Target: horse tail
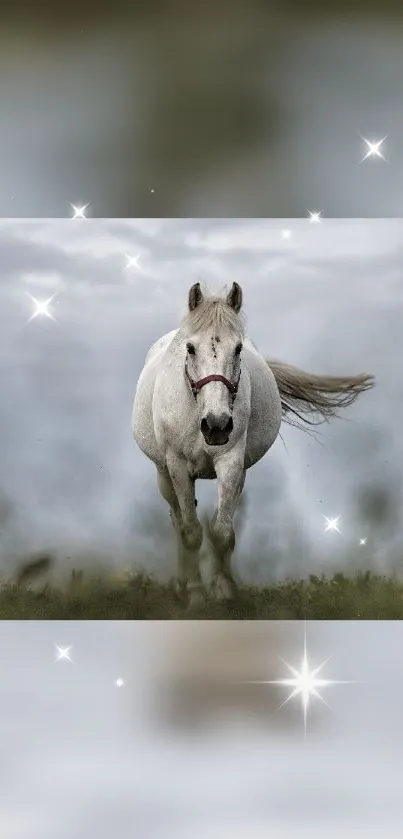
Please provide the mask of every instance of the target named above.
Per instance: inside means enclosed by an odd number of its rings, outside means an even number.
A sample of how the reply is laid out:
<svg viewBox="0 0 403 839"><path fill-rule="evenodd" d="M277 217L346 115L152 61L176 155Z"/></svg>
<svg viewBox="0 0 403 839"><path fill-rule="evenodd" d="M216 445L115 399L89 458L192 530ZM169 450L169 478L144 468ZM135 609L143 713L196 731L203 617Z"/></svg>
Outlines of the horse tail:
<svg viewBox="0 0 403 839"><path fill-rule="evenodd" d="M275 378L280 395L282 407L283 420L293 425L297 424L289 415L291 414L309 425L318 425L329 420L332 416L337 416L339 409L347 407L354 403L360 394L374 387L376 378L371 374L359 374L355 376L343 377L315 375L279 361L270 359L265 359Z"/></svg>

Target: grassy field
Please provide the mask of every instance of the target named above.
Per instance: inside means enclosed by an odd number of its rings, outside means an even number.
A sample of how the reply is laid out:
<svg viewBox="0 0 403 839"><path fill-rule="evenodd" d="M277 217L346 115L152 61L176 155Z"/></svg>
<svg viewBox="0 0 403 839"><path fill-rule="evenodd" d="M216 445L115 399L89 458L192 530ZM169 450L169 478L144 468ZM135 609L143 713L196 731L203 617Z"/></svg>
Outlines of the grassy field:
<svg viewBox="0 0 403 839"><path fill-rule="evenodd" d="M312 577L304 581L288 581L264 587L241 586L234 601L228 605L208 601L201 611L189 613L185 602L179 599L170 585L161 583L142 574L134 574L123 582L112 581L106 572L95 579L83 572L74 572L71 579L62 587L44 583L39 589L37 582L32 585L36 569L31 573L22 572L16 581L3 584L0 589L0 620L77 620L150 620L211 619L287 620L298 619L331 620L403 620L403 583L394 578L379 577L370 573L359 574L353 578L338 574L331 578Z"/></svg>

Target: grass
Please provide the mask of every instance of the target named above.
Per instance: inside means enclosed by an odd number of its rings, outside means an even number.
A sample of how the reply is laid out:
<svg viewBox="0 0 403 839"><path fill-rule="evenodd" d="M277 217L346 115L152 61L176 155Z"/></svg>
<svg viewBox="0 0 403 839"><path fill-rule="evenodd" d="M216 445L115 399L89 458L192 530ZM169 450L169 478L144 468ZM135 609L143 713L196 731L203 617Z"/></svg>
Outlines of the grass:
<svg viewBox="0 0 403 839"><path fill-rule="evenodd" d="M190 613L185 604L177 597L171 585L161 583L141 573L132 574L124 583L112 581L106 572L95 579L83 572L74 572L71 578L63 587L46 584L40 589L32 587L23 574L16 582L4 583L0 589L0 620L159 620L202 619L283 620L302 619L325 620L403 620L403 583L393 577L382 577L368 572L358 574L354 577L337 574L330 578L312 576L307 580L283 582L263 587L241 586L234 601L228 604L209 602L201 611Z"/></svg>

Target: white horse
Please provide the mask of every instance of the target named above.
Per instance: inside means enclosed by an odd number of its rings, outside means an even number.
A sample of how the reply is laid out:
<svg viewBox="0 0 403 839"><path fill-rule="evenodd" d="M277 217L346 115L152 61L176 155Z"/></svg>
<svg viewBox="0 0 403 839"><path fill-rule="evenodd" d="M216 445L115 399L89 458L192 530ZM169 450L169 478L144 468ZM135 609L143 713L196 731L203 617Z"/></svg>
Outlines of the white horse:
<svg viewBox="0 0 403 839"><path fill-rule="evenodd" d="M213 555L212 596L219 600L232 599L235 588L230 562L235 545L233 519L244 484L246 471L263 457L276 440L282 421L290 412L303 420L302 413L321 422L336 414L337 409L352 404L358 395L374 385L373 376L364 374L353 377L316 376L279 362L264 359L246 336L241 313L243 289L235 282L225 299L204 295L198 282L190 287L187 314L179 328L165 335L150 348L138 383L133 407L132 428L135 440L145 455L156 465L160 492L168 503L178 542L179 568L178 587L187 586L190 607L201 605L205 597L199 566L199 553L204 533L196 512L195 479L218 479L218 505L208 529Z"/></svg>

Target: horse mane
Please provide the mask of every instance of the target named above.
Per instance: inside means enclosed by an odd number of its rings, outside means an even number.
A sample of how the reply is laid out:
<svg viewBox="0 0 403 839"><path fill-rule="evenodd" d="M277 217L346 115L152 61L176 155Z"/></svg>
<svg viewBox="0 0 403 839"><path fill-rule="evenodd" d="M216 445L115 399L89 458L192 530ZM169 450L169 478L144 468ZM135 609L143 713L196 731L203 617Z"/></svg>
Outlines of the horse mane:
<svg viewBox="0 0 403 839"><path fill-rule="evenodd" d="M192 334L195 334L213 329L218 332L222 329L238 333L243 337L245 333L244 321L241 313L236 313L233 308L229 305L223 297L208 295L203 294L203 298L199 305L192 311L188 310L182 321L182 326L186 327Z"/></svg>
<svg viewBox="0 0 403 839"><path fill-rule="evenodd" d="M308 425L318 425L337 415L338 410L354 403L360 394L374 387L375 383L374 377L369 374L361 374L350 377L322 376L308 373L298 368L273 359L265 359L274 375L280 395L284 422L296 426L295 421L287 415L292 414ZM310 414L313 418L307 419Z"/></svg>

